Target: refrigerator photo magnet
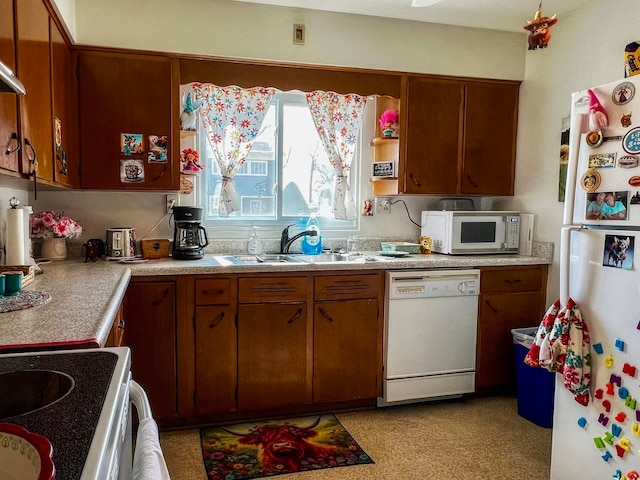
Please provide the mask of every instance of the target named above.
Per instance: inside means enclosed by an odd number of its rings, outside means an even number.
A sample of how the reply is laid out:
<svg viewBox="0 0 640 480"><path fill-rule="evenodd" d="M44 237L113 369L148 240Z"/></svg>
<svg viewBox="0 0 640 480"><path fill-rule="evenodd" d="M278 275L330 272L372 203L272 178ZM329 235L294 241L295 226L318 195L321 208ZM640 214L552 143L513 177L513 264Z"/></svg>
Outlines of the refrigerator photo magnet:
<svg viewBox="0 0 640 480"><path fill-rule="evenodd" d="M149 163L167 163L167 146L168 140L166 135L148 135L149 149L147 153L147 159Z"/></svg>
<svg viewBox="0 0 640 480"><path fill-rule="evenodd" d="M634 248L635 237L628 235L605 235L605 243L603 251L603 266L626 269L624 270L631 270L633 266Z"/></svg>
<svg viewBox="0 0 640 480"><path fill-rule="evenodd" d="M121 133L121 151L122 155L127 156L140 154L144 153L143 142L143 135L139 134Z"/></svg>
<svg viewBox="0 0 640 480"><path fill-rule="evenodd" d="M627 208L629 196L629 191L596 191L587 194L585 218L589 220L627 220Z"/></svg>

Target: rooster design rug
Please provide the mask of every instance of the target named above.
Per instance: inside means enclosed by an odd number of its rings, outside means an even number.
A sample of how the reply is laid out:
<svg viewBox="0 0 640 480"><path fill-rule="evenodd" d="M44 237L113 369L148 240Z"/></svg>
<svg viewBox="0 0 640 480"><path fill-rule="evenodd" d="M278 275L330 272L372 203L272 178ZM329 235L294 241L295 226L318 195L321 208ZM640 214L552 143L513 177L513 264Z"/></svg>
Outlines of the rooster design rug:
<svg viewBox="0 0 640 480"><path fill-rule="evenodd" d="M317 416L249 423L218 427L203 428L200 432L204 462L209 480L240 480L267 477L282 474L337 467L375 463L345 429L334 415Z"/></svg>

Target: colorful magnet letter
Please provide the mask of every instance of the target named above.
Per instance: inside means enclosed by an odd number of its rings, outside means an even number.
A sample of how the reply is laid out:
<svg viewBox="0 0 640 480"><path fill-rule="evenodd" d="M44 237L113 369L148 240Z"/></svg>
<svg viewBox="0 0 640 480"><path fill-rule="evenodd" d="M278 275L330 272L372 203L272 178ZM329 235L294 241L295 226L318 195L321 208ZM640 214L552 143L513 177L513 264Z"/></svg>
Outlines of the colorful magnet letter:
<svg viewBox="0 0 640 480"><path fill-rule="evenodd" d="M619 389L618 394L621 399L626 399L629 395L628 389L625 387L623 387Z"/></svg>
<svg viewBox="0 0 640 480"><path fill-rule="evenodd" d="M625 363L622 370L623 372L624 373L632 377L636 377L636 372L637 370L635 366L628 364L630 363Z"/></svg>
<svg viewBox="0 0 640 480"><path fill-rule="evenodd" d="M626 414L623 412L619 412L616 416L615 418L617 422L623 423L626 419Z"/></svg>
<svg viewBox="0 0 640 480"><path fill-rule="evenodd" d="M602 413L600 413L598 420L599 423L606 427L608 425L609 419L609 418Z"/></svg>
<svg viewBox="0 0 640 480"><path fill-rule="evenodd" d="M632 425L632 431L634 434L635 435L640 437L640 424L639 424L635 422Z"/></svg>
<svg viewBox="0 0 640 480"><path fill-rule="evenodd" d="M614 360L612 355L611 354L607 356L604 361L605 366L609 368L613 367L614 363Z"/></svg>
<svg viewBox="0 0 640 480"><path fill-rule="evenodd" d="M602 389L597 389L594 395L596 399L602 399L603 397L603 393L604 393Z"/></svg>
<svg viewBox="0 0 640 480"><path fill-rule="evenodd" d="M600 449L605 448L605 445L601 437L594 437L593 440L596 447Z"/></svg>
<svg viewBox="0 0 640 480"><path fill-rule="evenodd" d="M620 376L615 374L611 374L610 379L610 383L618 386L619 388L621 385L621 378Z"/></svg>
<svg viewBox="0 0 640 480"><path fill-rule="evenodd" d="M640 478L640 474L638 474L638 472L634 470L632 470L628 472L627 475L628 480L637 480Z"/></svg>
<svg viewBox="0 0 640 480"><path fill-rule="evenodd" d="M622 429L619 425L613 424L612 424L611 431L612 435L616 437L620 437L618 436L622 433Z"/></svg>
<svg viewBox="0 0 640 480"><path fill-rule="evenodd" d="M611 410L611 403L608 401L610 400L604 400L602 403L602 405L608 414Z"/></svg>
<svg viewBox="0 0 640 480"><path fill-rule="evenodd" d="M601 343L597 343L593 345L592 344L593 350L594 350L596 354L602 354L603 352L603 348ZM640 329L640 321L638 324L638 329Z"/></svg>
<svg viewBox="0 0 640 480"><path fill-rule="evenodd" d="M611 459L612 457L611 453L608 450L601 458L605 461L607 461Z"/></svg>
<svg viewBox="0 0 640 480"><path fill-rule="evenodd" d="M618 444L616 444L615 447L617 455L621 458L623 458L623 457L626 452L626 450Z"/></svg>
<svg viewBox="0 0 640 480"><path fill-rule="evenodd" d="M606 385L607 389L606 393L611 396L614 395L615 392L613 383L607 383Z"/></svg>
<svg viewBox="0 0 640 480"><path fill-rule="evenodd" d="M578 424L581 428L585 428L587 424L587 419L584 417L580 417L577 422Z"/></svg>
<svg viewBox="0 0 640 480"><path fill-rule="evenodd" d="M618 338L615 342L615 347L622 352L624 351L625 347L625 343L623 340L619 339Z"/></svg>
<svg viewBox="0 0 640 480"><path fill-rule="evenodd" d="M626 438L622 438L621 440L620 438L619 444L624 450L629 451L630 451L630 440Z"/></svg>

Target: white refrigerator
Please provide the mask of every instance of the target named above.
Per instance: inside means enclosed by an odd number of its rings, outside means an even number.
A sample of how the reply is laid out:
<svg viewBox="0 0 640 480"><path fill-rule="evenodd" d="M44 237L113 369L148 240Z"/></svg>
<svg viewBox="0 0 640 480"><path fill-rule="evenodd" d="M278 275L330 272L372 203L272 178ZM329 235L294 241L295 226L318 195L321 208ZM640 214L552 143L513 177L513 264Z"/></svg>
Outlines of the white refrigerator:
<svg viewBox="0 0 640 480"><path fill-rule="evenodd" d="M640 478L640 322L640 255L635 257L636 246L640 243L640 76L624 79L573 94L569 144L569 155L560 259L560 301L565 306L570 297L575 301L590 332L591 380L589 405L584 406L575 401L571 392L564 388L561 375L556 375L551 471L551 480Z"/></svg>

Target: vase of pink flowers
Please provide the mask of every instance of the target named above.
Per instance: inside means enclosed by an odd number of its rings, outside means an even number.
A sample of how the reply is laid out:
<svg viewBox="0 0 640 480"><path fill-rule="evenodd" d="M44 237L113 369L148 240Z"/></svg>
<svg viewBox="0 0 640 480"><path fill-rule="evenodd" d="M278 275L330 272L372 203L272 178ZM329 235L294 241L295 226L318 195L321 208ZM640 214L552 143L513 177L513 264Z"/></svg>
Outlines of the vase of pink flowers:
<svg viewBox="0 0 640 480"><path fill-rule="evenodd" d="M33 238L42 238L41 256L56 261L65 260L67 257L67 250L66 239L79 237L82 232L82 227L74 220L63 213L59 213L49 210L44 210L34 213L31 219L31 234Z"/></svg>

